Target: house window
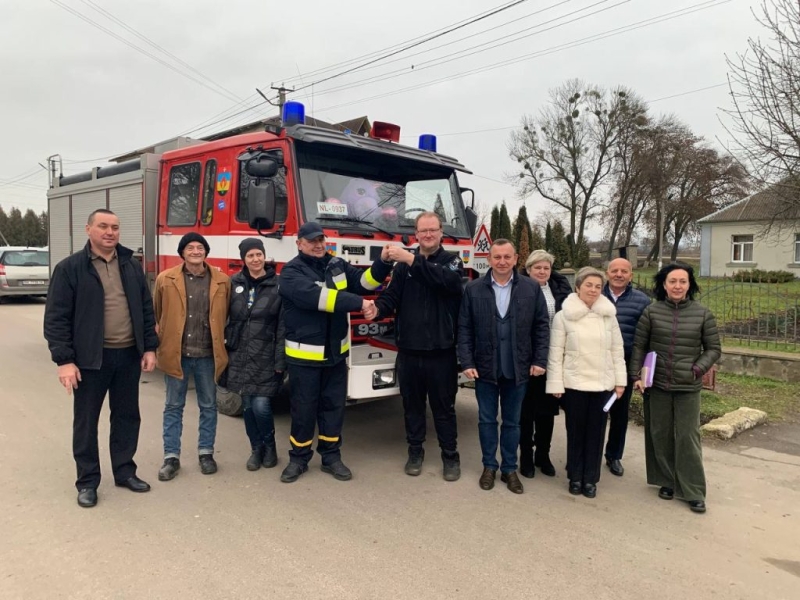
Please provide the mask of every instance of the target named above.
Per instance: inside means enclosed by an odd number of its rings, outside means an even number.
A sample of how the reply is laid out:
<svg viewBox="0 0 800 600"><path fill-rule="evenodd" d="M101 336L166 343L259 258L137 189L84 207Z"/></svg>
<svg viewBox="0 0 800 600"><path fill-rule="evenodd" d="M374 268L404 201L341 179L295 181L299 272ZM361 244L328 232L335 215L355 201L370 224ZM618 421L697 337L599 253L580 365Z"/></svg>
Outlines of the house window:
<svg viewBox="0 0 800 600"><path fill-rule="evenodd" d="M732 262L753 262L753 235L734 235L732 238Z"/></svg>
<svg viewBox="0 0 800 600"><path fill-rule="evenodd" d="M170 172L167 223L171 226L194 226L197 222L198 200L200 188L200 178L201 168L200 163L190 163L173 167Z"/></svg>
<svg viewBox="0 0 800 600"><path fill-rule="evenodd" d="M800 263L800 233L795 235L794 254L794 263Z"/></svg>

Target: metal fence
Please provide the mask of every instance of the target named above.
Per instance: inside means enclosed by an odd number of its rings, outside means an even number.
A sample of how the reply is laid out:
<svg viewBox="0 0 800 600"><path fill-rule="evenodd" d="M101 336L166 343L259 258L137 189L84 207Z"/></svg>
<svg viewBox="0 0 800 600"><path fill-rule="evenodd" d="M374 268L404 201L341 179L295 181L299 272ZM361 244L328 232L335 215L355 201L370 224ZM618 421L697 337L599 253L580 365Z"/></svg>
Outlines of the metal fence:
<svg viewBox="0 0 800 600"><path fill-rule="evenodd" d="M758 281L735 281L729 278L702 278L699 282L702 293L695 299L713 311L724 345L739 346L778 351L800 352L800 329L797 324L800 313L800 282L780 283L762 283ZM633 284L652 297L652 278L638 278Z"/></svg>

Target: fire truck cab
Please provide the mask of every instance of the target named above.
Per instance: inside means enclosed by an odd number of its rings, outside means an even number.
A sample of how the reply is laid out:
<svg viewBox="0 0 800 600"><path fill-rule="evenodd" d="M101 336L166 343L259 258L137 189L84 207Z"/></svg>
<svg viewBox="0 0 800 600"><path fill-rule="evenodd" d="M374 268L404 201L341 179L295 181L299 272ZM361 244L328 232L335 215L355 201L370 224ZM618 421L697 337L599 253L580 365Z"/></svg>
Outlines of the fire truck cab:
<svg viewBox="0 0 800 600"><path fill-rule="evenodd" d="M456 172L470 172L454 159L437 153L430 136L424 136L421 149L398 144L399 128L376 121L370 138L303 124L302 118L289 119L284 111L284 127L193 144L76 175L53 177L48 194L51 266L85 244L84 228L88 214L97 208L109 208L121 217L121 243L139 252L150 284L159 272L181 262L176 249L181 236L192 230L203 234L210 243L209 263L230 275L244 268L237 248L242 238L263 235L267 253L276 263L278 269L297 254L297 230L302 223L317 220L325 230L327 250L357 266L369 266L387 242L415 247L414 218L423 211L436 212L443 222L445 248L461 256L468 267L477 217L463 202ZM394 370L395 352L368 343L370 337L392 334L392 319L371 323L357 313L351 314L351 343L348 402L353 403L398 394Z"/></svg>

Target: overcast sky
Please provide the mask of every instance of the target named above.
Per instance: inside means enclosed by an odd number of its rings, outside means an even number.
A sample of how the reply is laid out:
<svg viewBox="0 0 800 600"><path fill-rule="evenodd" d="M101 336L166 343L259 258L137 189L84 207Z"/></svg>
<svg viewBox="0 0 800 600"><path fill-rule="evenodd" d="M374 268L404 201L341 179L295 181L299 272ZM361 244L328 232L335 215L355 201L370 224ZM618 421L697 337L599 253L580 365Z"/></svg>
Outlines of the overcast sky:
<svg viewBox="0 0 800 600"><path fill-rule="evenodd" d="M385 54L386 50L452 27L484 13L512 4L509 0L297 1L142 0L131 2L103 0L0 0L3 17L0 21L0 110L3 142L0 146L0 205L45 210L47 175L38 165L53 153L63 156L66 174L105 164L106 158L191 131L196 137L277 113L255 93L256 86L272 97L271 84L306 88L288 97L305 102L307 113L334 122L361 116L401 124L403 143L415 144L418 133L438 133L440 152L456 157L476 174L462 177L462 184L474 188L479 202L489 207L505 199L513 216L521 203L514 187L502 181L516 169L505 148L510 132L524 114L536 114L546 101L548 90L575 76L598 86L626 85L651 102L652 113L672 113L710 141L726 136L717 116L728 105L725 56L745 49L748 37L762 34L750 11L754 0L529 0L347 75L319 81ZM525 206L534 214L547 207L542 200L528 199ZM608 38L572 44L608 33Z"/></svg>

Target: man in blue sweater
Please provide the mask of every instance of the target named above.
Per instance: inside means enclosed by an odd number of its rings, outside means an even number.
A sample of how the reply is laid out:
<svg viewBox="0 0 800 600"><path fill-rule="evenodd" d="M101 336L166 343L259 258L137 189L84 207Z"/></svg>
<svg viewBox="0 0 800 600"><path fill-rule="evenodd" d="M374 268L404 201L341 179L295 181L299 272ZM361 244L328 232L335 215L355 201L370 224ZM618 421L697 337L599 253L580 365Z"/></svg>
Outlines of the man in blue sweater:
<svg viewBox="0 0 800 600"><path fill-rule="evenodd" d="M637 323L643 311L650 303L649 296L631 286L633 272L631 263L626 258L616 258L609 263L607 269L607 281L603 290L604 295L615 304L617 312L616 316L619 324L623 339L626 365L631 356ZM608 439L605 449L606 464L613 475L622 476L624 471L621 461L624 450L628 421L630 400L632 392L632 385L629 381L621 398L617 399L610 410L610 423Z"/></svg>

